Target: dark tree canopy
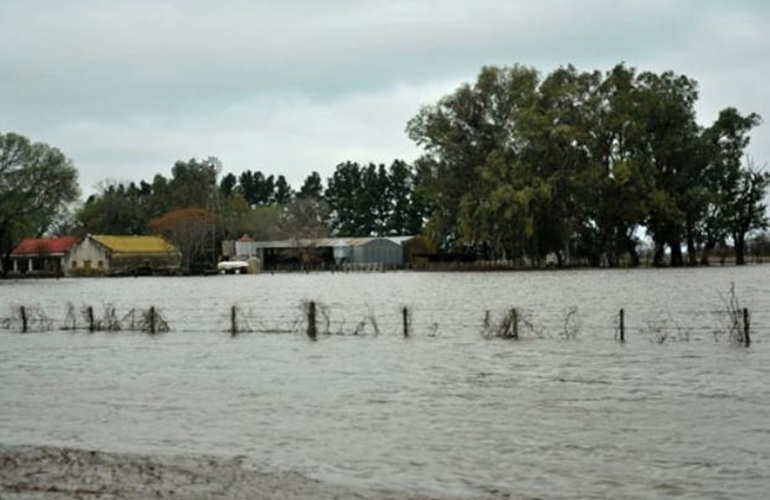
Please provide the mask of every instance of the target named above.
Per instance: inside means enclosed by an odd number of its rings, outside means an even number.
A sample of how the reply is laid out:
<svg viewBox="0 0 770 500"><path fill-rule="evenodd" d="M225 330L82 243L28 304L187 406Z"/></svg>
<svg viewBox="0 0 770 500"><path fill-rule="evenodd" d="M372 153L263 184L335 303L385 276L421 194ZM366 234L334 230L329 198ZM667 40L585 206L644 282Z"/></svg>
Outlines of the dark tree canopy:
<svg viewBox="0 0 770 500"><path fill-rule="evenodd" d="M60 150L42 143L34 143L25 137L14 133L0 134L0 250L7 264L7 258L16 243L24 236L41 236L49 232L61 216L78 197L77 171L70 160ZM2 269L9 269L5 264Z"/></svg>
<svg viewBox="0 0 770 500"><path fill-rule="evenodd" d="M731 107L724 110L713 126L704 129L696 123L697 81L671 72L641 72L621 64L606 72L579 72L570 65L542 77L533 67L483 67L474 84L466 84L434 105L423 108L407 125L408 134L425 152L416 162L421 181L419 190L428 209L427 232L447 250L466 248L491 258L521 258L536 263L553 254L561 264L617 265L623 256L632 264L639 264L639 236L645 234L654 242L653 264L661 264L668 253L672 265L684 264L682 247L686 247L690 263L728 236L734 241L740 263L745 235L766 225L761 204L767 183L744 162L749 131L760 122L756 114L742 115ZM751 208L737 208L738 199Z"/></svg>

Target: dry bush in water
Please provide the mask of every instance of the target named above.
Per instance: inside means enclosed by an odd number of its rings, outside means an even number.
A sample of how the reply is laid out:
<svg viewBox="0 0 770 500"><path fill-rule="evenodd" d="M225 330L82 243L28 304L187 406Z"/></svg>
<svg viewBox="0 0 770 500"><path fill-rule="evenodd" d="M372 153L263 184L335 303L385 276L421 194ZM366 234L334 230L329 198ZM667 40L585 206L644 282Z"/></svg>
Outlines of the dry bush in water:
<svg viewBox="0 0 770 500"><path fill-rule="evenodd" d="M496 338L510 340L519 340L522 333L522 328L531 333L535 332L534 326L530 319L520 310L514 307L506 310L499 315L497 319L493 317L490 311L486 311L484 320L482 324L481 333L482 337L486 339L491 339Z"/></svg>
<svg viewBox="0 0 770 500"><path fill-rule="evenodd" d="M577 317L578 310L577 306L573 306L566 311L563 323L563 328L559 333L559 337L564 340L571 340L576 339L582 326Z"/></svg>
<svg viewBox="0 0 770 500"><path fill-rule="evenodd" d="M748 311L742 307L737 296L735 288L735 283L733 282L730 287L728 296L726 297L720 293L720 297L723 303L723 308L715 312L716 316L721 319L722 323L714 332L715 340L719 340L722 335L726 334L729 342L748 345L748 330L749 322Z"/></svg>

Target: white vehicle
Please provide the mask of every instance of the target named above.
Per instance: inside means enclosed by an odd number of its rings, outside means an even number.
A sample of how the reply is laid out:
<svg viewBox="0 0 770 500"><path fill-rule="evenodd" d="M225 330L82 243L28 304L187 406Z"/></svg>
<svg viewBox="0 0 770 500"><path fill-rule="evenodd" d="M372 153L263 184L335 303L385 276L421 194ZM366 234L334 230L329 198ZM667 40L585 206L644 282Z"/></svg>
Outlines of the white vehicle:
<svg viewBox="0 0 770 500"><path fill-rule="evenodd" d="M217 264L217 269L219 273L224 274L245 274L249 273L249 263L245 261L236 260L234 261L222 261Z"/></svg>

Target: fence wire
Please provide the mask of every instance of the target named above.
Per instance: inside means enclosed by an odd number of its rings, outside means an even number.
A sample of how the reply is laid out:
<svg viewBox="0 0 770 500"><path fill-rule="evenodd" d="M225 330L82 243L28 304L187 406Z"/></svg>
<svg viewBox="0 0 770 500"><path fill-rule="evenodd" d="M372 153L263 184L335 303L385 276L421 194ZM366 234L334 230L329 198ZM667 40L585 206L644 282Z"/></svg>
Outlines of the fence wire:
<svg viewBox="0 0 770 500"><path fill-rule="evenodd" d="M757 339L768 333L770 326L753 323L750 312L728 302L725 307L704 311L690 309L676 314L665 310L654 317L638 318L628 313L621 319L622 312L586 313L576 306L565 308L544 307L535 311L513 307L499 310L471 311L448 310L441 307L418 307L378 308L368 303L347 304L315 302L313 318L308 314L310 301L304 301L293 306L237 305L215 308L185 307L169 310L152 307L119 309L110 304L99 306L66 304L63 315L53 317L40 305L14 306L0 320L0 331L24 333L37 333L54 331L178 333L227 333L233 336L245 334L287 334L304 335L313 330L317 335L336 336L377 337L383 335L409 337L476 336L487 339L499 338L512 339L522 338L572 340L584 338L626 340L644 338L657 343L697 340L713 337L717 341L724 339L739 343L747 343L750 336Z"/></svg>

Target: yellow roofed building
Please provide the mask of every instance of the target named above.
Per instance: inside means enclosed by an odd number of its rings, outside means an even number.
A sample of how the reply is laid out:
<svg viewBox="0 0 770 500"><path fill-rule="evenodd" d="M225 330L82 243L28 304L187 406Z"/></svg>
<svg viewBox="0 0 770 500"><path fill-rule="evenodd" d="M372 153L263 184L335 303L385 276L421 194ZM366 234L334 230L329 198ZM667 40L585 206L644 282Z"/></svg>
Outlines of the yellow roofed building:
<svg viewBox="0 0 770 500"><path fill-rule="evenodd" d="M181 262L181 254L178 248L160 236L88 235L73 247L66 258L65 265L65 273L70 276L119 275L173 274L179 273Z"/></svg>

